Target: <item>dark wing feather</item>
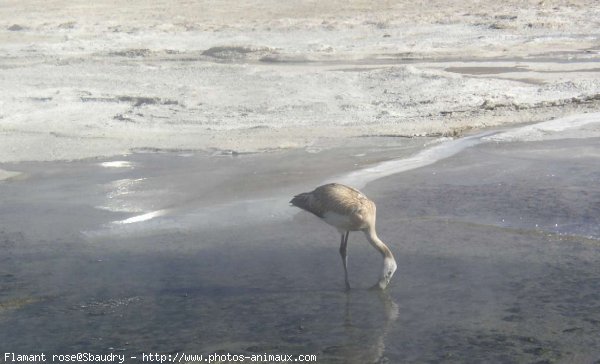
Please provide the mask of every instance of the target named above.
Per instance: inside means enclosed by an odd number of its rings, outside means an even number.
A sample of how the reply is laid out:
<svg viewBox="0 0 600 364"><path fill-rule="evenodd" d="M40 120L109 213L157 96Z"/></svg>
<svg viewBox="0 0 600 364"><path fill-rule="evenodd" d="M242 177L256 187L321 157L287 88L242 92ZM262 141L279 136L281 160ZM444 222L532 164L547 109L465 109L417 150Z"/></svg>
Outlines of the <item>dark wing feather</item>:
<svg viewBox="0 0 600 364"><path fill-rule="evenodd" d="M324 212L321 205L315 199L312 191L307 193L302 193L295 196L290 202L291 204L304 210L310 212L319 217L323 219Z"/></svg>

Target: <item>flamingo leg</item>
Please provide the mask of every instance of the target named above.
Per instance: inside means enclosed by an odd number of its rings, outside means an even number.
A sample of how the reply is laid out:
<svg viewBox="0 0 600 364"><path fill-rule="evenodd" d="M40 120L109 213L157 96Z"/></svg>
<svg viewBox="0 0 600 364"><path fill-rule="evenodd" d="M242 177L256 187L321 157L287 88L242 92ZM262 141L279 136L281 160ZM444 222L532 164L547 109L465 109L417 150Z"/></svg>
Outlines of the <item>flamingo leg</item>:
<svg viewBox="0 0 600 364"><path fill-rule="evenodd" d="M344 233L346 234L342 233L341 236L340 253L343 265L345 277L345 281L346 289L350 289L349 280L348 281L347 260L347 243L349 234L349 230Z"/></svg>

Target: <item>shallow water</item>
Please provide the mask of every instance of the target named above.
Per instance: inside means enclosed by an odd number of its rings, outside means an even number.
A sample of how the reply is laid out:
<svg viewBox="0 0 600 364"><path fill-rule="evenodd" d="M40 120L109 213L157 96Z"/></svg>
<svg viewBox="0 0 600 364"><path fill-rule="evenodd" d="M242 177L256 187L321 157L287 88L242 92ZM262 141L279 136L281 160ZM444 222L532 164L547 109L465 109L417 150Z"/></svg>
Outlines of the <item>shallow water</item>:
<svg viewBox="0 0 600 364"><path fill-rule="evenodd" d="M550 362L589 363L600 358L599 244L600 238L599 139L471 144L399 174L377 174L378 181L366 176L364 192L378 203L378 231L395 254L399 269L386 293L366 289L377 281L381 260L359 232L350 235L349 255L351 292L344 292L337 233L314 217L286 206L292 193L306 191L332 174L351 176L353 170L394 157L412 156L422 142L386 138L384 145L363 144L359 146L234 156L213 156L178 153L133 154L119 159L58 163L34 163L6 166L25 173L26 178L2 184L0 212L0 342L5 352L28 353L119 352L129 357L147 353L233 353L316 354L320 363L416 362ZM137 222L127 219L160 210L163 215Z"/></svg>

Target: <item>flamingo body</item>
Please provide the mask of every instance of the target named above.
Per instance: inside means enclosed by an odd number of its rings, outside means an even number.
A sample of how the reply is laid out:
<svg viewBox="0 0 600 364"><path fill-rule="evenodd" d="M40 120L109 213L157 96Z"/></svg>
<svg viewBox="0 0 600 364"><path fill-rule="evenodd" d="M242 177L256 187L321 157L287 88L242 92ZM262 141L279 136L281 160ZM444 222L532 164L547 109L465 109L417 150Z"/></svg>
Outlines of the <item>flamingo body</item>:
<svg viewBox="0 0 600 364"><path fill-rule="evenodd" d="M314 214L330 225L336 228L341 234L340 254L341 254L345 273L346 289L350 288L348 279L347 264L347 240L350 231L363 231L368 240L382 255L384 259L383 271L377 286L382 289L386 288L396 269L396 262L390 250L378 237L375 230L376 210L375 203L358 190L351 187L336 183L330 183L318 187L313 191L296 195L290 202L293 205Z"/></svg>

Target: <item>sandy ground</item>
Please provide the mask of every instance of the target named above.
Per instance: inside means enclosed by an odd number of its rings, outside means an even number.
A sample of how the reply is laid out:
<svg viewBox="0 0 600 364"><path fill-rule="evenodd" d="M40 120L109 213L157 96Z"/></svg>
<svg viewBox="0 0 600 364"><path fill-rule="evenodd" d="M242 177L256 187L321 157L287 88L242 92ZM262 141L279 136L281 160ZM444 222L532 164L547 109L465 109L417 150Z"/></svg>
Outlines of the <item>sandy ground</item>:
<svg viewBox="0 0 600 364"><path fill-rule="evenodd" d="M192 2L176 1L2 1L0 11L0 162L31 160L60 160L120 154L142 149L256 151L309 146L321 140L377 135L457 135L468 129L508 123L540 121L566 114L598 108L600 89L599 57L600 47L600 8L595 1L511 1L411 2L281 1Z"/></svg>

